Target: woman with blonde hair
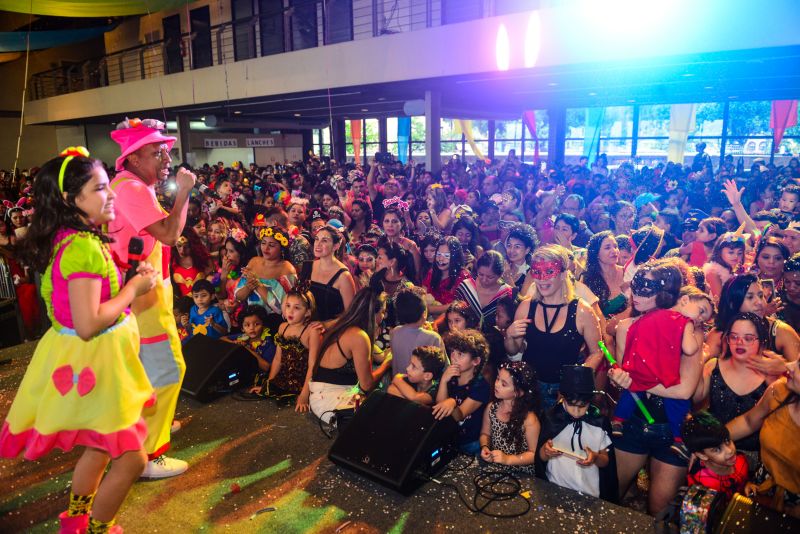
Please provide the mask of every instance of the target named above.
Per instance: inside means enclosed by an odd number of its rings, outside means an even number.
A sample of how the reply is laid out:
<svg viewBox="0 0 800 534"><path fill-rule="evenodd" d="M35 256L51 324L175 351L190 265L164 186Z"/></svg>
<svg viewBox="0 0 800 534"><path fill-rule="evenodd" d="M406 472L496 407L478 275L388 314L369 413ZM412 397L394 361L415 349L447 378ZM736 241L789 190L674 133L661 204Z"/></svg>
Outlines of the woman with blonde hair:
<svg viewBox="0 0 800 534"><path fill-rule="evenodd" d="M591 307L576 296L569 272L570 259L565 248L556 245L544 245L535 250L533 254L529 274L535 279L532 297L520 303L513 322L507 330L505 344L508 354L523 353L523 358L536 372L541 390L544 408L552 406L556 403L562 365L583 364L596 369L602 358L598 345L601 335L599 323ZM588 347L589 355L584 361L581 356L584 345Z"/></svg>

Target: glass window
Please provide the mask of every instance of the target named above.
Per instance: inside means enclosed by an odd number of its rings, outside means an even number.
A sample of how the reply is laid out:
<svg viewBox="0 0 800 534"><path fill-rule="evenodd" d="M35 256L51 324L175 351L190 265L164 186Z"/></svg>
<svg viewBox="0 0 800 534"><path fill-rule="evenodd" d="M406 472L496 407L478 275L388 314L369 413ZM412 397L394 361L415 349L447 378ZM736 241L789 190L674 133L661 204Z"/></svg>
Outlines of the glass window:
<svg viewBox="0 0 800 534"><path fill-rule="evenodd" d="M495 121L495 140L518 140L522 138L522 133L523 123L521 119L516 121Z"/></svg>
<svg viewBox="0 0 800 534"><path fill-rule="evenodd" d="M601 138L629 138L633 136L633 106L624 106L622 107L606 107L603 116L600 129L600 134Z"/></svg>
<svg viewBox="0 0 800 534"><path fill-rule="evenodd" d="M210 22L210 13L209 6L204 6L190 11L190 28L194 36L191 41L192 51L192 68L204 68L212 65L212 58Z"/></svg>
<svg viewBox="0 0 800 534"><path fill-rule="evenodd" d="M285 52L285 45L284 36L285 32L284 23L285 25L283 0L259 0L260 17L261 55L263 56L281 53Z"/></svg>
<svg viewBox="0 0 800 534"><path fill-rule="evenodd" d="M424 153L424 143L426 139L426 125L424 116L416 116L411 118L411 138L413 142L417 142L422 143L423 147L422 153Z"/></svg>
<svg viewBox="0 0 800 534"><path fill-rule="evenodd" d="M647 105L639 107L639 115L638 134L640 138L645 137L668 137L669 133L670 105Z"/></svg>
<svg viewBox="0 0 800 534"><path fill-rule="evenodd" d="M721 136L722 132L722 124L723 120L724 104L720 103L700 103L695 106L696 119L694 132L690 132L690 139L695 136L702 137Z"/></svg>
<svg viewBox="0 0 800 534"><path fill-rule="evenodd" d="M365 119L365 124L364 131L362 135L365 143L373 143L377 144L379 141L379 127L377 119Z"/></svg>
<svg viewBox="0 0 800 534"><path fill-rule="evenodd" d="M745 137L766 135L771 136L773 131L770 127L771 101L750 101L748 102L731 102L729 105L729 119L727 127L727 134L733 137Z"/></svg>
<svg viewBox="0 0 800 534"><path fill-rule="evenodd" d="M255 33L252 21L254 14L253 0L233 0L231 4L233 22L234 44L234 56L236 61L248 59L255 57Z"/></svg>
<svg viewBox="0 0 800 534"><path fill-rule="evenodd" d="M488 140L488 120L472 120L472 134L474 140Z"/></svg>
<svg viewBox="0 0 800 534"><path fill-rule="evenodd" d="M394 117L388 117L386 121L387 135L387 143L397 143L397 138L398 118Z"/></svg>
<svg viewBox="0 0 800 534"><path fill-rule="evenodd" d="M460 141L462 136L461 133L456 133L456 121L452 119L444 119L444 117L441 121L441 141L447 141L456 140Z"/></svg>
<svg viewBox="0 0 800 534"><path fill-rule="evenodd" d="M326 26L325 43L330 44L344 42L353 40L353 0L328 0L325 4L325 10Z"/></svg>
<svg viewBox="0 0 800 534"><path fill-rule="evenodd" d="M318 43L317 8L317 3L304 0L291 0L291 21L293 50L299 50L316 47Z"/></svg>

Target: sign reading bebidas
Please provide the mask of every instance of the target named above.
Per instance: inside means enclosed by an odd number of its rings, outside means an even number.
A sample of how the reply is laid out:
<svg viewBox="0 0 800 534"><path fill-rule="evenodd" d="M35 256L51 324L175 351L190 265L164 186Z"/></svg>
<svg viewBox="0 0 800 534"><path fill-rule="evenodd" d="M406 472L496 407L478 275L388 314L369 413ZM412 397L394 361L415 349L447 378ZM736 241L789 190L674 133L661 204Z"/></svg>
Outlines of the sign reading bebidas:
<svg viewBox="0 0 800 534"><path fill-rule="evenodd" d="M204 148L238 148L238 140L235 138L204 138Z"/></svg>
<svg viewBox="0 0 800 534"><path fill-rule="evenodd" d="M264 147L275 147L275 138L246 138L246 146L251 148Z"/></svg>

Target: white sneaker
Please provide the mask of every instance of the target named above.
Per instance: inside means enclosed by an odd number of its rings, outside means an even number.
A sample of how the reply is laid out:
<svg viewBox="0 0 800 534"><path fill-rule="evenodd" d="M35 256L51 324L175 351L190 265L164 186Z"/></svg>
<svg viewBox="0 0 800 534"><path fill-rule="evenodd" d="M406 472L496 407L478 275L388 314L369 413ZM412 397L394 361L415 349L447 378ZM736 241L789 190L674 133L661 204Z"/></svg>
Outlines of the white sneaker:
<svg viewBox="0 0 800 534"><path fill-rule="evenodd" d="M170 434L174 434L180 431L182 427L182 425L179 420L176 419L172 422L170 430Z"/></svg>
<svg viewBox="0 0 800 534"><path fill-rule="evenodd" d="M182 460L167 457L163 455L155 459L148 462L147 463L141 477L144 478L156 479L172 477L184 473L188 468L188 463Z"/></svg>

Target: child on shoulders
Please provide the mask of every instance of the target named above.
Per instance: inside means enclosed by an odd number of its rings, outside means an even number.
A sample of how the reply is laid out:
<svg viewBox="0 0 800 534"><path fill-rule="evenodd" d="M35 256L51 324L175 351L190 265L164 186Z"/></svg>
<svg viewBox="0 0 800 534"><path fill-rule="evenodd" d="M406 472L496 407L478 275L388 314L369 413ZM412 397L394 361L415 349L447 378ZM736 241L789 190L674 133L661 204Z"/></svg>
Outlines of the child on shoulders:
<svg viewBox="0 0 800 534"><path fill-rule="evenodd" d="M490 387L480 372L488 355L488 345L483 335L477 330L468 329L460 332L452 332L444 339L451 363L443 373L436 397L436 404L433 408L433 414L436 419L442 419L452 415L460 424L458 440L460 450L465 454L478 455L480 451L479 437L485 407L490 398Z"/></svg>
<svg viewBox="0 0 800 534"><path fill-rule="evenodd" d="M538 471L550 481L560 486L614 502L617 498L616 469L611 463L613 457L610 451L611 443L609 422L591 402L595 394L593 370L586 366L571 365L562 367L562 375L559 390L559 402L544 414L540 439L539 460L545 464Z"/></svg>
<svg viewBox="0 0 800 534"><path fill-rule="evenodd" d="M413 350L411 358L406 370L406 374L396 374L392 382L386 392L424 405L432 405L437 393L442 372L447 363L447 359L442 349L436 346L420 346Z"/></svg>
<svg viewBox="0 0 800 534"><path fill-rule="evenodd" d="M501 363L495 382L493 399L484 412L480 439L480 457L485 462L505 466L522 475L533 475L536 450L540 429L540 423L535 413L541 404L538 386L534 372L525 361Z"/></svg>

